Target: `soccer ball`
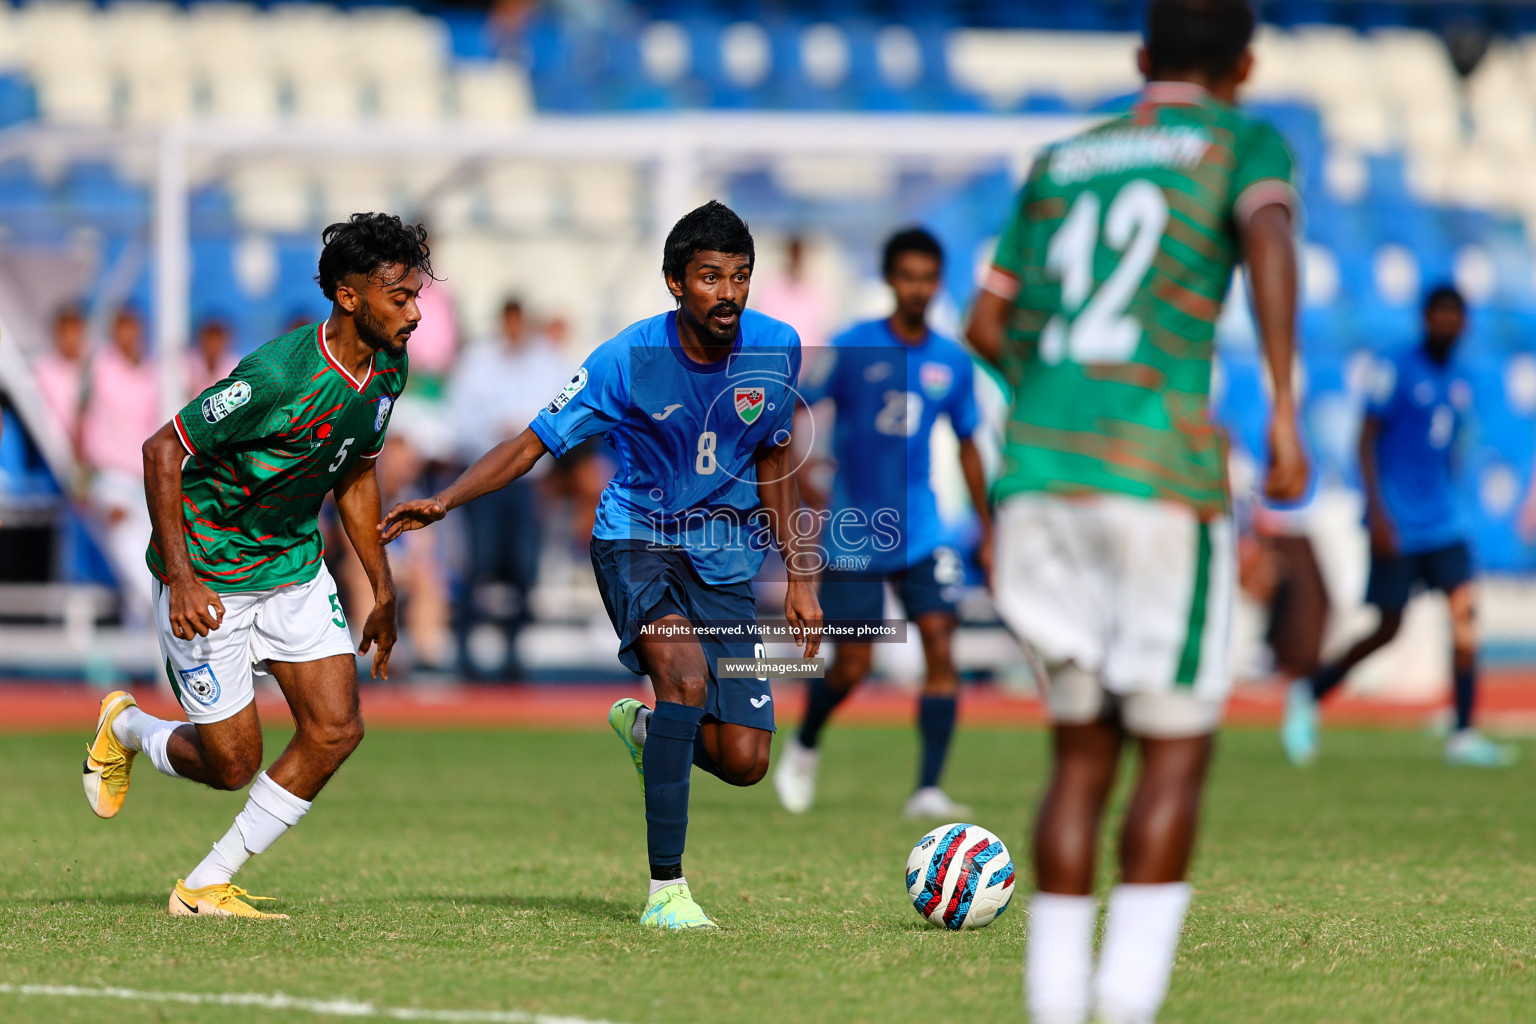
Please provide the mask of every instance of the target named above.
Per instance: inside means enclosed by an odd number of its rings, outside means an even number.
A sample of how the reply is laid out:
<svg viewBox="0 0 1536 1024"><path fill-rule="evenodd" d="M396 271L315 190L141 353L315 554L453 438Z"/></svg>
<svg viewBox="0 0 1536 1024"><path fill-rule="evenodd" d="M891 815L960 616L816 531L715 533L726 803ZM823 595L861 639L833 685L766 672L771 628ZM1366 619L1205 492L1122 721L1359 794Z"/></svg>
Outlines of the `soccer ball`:
<svg viewBox="0 0 1536 1024"><path fill-rule="evenodd" d="M1005 911L1012 896L1015 872L1011 856L1002 841L991 832L974 824L946 824L926 834L913 849L907 861L906 877L908 892L918 913L935 926L956 930L985 927Z"/></svg>

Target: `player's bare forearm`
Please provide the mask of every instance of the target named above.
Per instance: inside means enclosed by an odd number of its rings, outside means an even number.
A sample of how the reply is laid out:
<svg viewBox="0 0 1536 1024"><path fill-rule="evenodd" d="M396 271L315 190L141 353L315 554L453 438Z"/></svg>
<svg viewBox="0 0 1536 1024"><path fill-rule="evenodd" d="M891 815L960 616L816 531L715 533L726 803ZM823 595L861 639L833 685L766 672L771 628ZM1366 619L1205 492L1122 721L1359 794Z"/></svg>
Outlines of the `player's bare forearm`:
<svg viewBox="0 0 1536 1024"><path fill-rule="evenodd" d="M992 560L993 525L986 479L980 456L972 439L967 438L960 441L959 455L962 472L981 527L981 534L976 553L978 563L986 573L990 584Z"/></svg>
<svg viewBox="0 0 1536 1024"><path fill-rule="evenodd" d="M963 476L974 508L984 530L990 534L992 519L986 478L979 453L972 439L967 438L959 442L959 458Z"/></svg>
<svg viewBox="0 0 1536 1024"><path fill-rule="evenodd" d="M1284 205L1273 203L1254 211L1243 233L1244 254L1249 270L1253 312L1257 329L1261 337L1272 381L1275 404L1294 406L1292 375L1295 351L1295 325L1297 294L1297 259L1290 212Z"/></svg>
<svg viewBox="0 0 1536 1024"><path fill-rule="evenodd" d="M525 475L548 450L536 433L530 429L526 429L515 438L498 444L474 463L438 496L447 511L502 488Z"/></svg>
<svg viewBox="0 0 1536 1024"><path fill-rule="evenodd" d="M757 462L759 502L769 515L771 532L784 560L789 580L814 583L815 573L805 568L815 560L807 557L811 552L792 527L792 518L801 511L801 499L792 460L792 442L763 450Z"/></svg>
<svg viewBox="0 0 1536 1024"><path fill-rule="evenodd" d="M1376 456L1376 443L1382 424L1376 415L1367 415L1361 429L1357 454L1367 511L1366 518L1372 549L1383 554L1393 553L1396 548L1395 530L1382 499Z"/></svg>
<svg viewBox="0 0 1536 1024"><path fill-rule="evenodd" d="M146 441L142 448L147 502L155 540L159 548L167 578L172 581L194 577L184 531L182 479L181 465L187 453L172 423L167 423Z"/></svg>
<svg viewBox="0 0 1536 1024"><path fill-rule="evenodd" d="M374 591L376 601L386 594L392 602L396 594L388 560L376 526L382 515L382 501L377 478L376 459L359 459L347 476L338 483L334 492L341 521Z"/></svg>
<svg viewBox="0 0 1536 1024"><path fill-rule="evenodd" d="M1012 302L993 292L983 289L977 293L966 330L966 339L977 354L994 367L1001 368L1001 357L1007 321L1012 309Z"/></svg>
<svg viewBox="0 0 1536 1024"><path fill-rule="evenodd" d="M155 542L160 553L169 592L169 620L174 636L190 640L193 635L205 636L221 624L225 608L217 594L198 579L193 569L186 538L183 513L182 462L188 453L172 423L167 423L146 441L142 448L147 502Z"/></svg>
<svg viewBox="0 0 1536 1024"><path fill-rule="evenodd" d="M387 544L405 532L422 528L443 518L449 510L504 487L528 473L548 449L532 429L525 429L519 436L497 445L477 460L447 488L437 496L396 504L377 526L382 542Z"/></svg>
<svg viewBox="0 0 1536 1024"><path fill-rule="evenodd" d="M375 651L371 674L374 679L387 679L389 659L397 638L398 622L396 590L381 538L376 526L381 514L381 497L377 480L376 459L360 459L334 489L338 511L343 527L368 577L374 592L374 604L364 624L358 654L367 654L372 647Z"/></svg>
<svg viewBox="0 0 1536 1024"><path fill-rule="evenodd" d="M1278 501L1299 499L1306 487L1308 467L1297 424L1297 410L1293 382L1293 367L1296 349L1295 326L1297 295L1297 260L1290 209L1273 202L1254 211L1243 231L1244 258L1248 265L1253 314L1261 338L1272 383L1272 404L1270 431L1271 464L1265 488L1267 494Z"/></svg>
<svg viewBox="0 0 1536 1024"><path fill-rule="evenodd" d="M793 464L793 439L763 451L757 462L759 501L770 517L770 528L785 564L788 583L786 592L785 615L798 644L802 644L804 657L811 658L818 652L823 615L815 590L815 573L807 568L816 563L815 552L804 547L807 543L792 526L794 516L802 512Z"/></svg>

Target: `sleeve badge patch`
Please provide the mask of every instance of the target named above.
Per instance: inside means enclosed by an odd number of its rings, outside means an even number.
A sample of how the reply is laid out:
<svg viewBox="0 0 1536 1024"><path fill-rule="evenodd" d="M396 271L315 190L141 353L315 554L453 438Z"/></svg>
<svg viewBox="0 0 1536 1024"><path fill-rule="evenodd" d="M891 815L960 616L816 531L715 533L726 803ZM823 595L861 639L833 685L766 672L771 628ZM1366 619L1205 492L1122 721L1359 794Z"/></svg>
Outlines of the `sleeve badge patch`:
<svg viewBox="0 0 1536 1024"><path fill-rule="evenodd" d="M389 417L394 401L390 396L384 396L378 400L374 426L375 433L381 431L384 427Z"/></svg>
<svg viewBox="0 0 1536 1024"><path fill-rule="evenodd" d="M588 371L586 367L581 367L571 379L547 406L547 411L552 414L558 413L577 394L585 387L588 381Z"/></svg>
<svg viewBox="0 0 1536 1024"><path fill-rule="evenodd" d="M201 404L201 410L204 420L210 424L215 424L248 403L252 396L251 385L242 381L235 381L225 389L204 399Z"/></svg>

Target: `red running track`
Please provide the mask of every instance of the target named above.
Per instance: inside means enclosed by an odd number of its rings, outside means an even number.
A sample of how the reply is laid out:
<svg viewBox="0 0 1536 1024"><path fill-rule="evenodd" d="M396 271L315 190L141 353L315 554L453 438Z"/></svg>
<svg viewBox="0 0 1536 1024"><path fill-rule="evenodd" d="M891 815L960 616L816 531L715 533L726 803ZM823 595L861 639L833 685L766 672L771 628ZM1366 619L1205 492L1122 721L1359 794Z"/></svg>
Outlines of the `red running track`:
<svg viewBox="0 0 1536 1024"><path fill-rule="evenodd" d="M428 687L368 686L362 690L363 713L370 727L401 728L605 728L607 708L621 696L649 697L644 687L606 684L441 686ZM76 684L0 683L0 732L86 731L94 722L102 691ZM1536 730L1536 672L1500 671L1485 674L1479 706L1480 722L1493 730ZM1372 726L1420 726L1446 707L1445 700L1407 702L1345 696L1329 702L1325 715L1330 723ZM961 724L968 727L1013 727L1038 725L1043 721L1038 701L978 685L966 690L961 701ZM888 687L868 686L858 691L838 712L841 722L893 725L912 721L914 696ZM1229 706L1228 722L1240 725L1273 725L1279 718L1283 698L1279 686L1241 687ZM183 718L179 707L164 687L140 687L133 692L145 710L162 717ZM786 683L774 687L781 721L797 719L802 703L799 685ZM274 691L258 696L258 708L265 722L277 725L292 724L281 695Z"/></svg>

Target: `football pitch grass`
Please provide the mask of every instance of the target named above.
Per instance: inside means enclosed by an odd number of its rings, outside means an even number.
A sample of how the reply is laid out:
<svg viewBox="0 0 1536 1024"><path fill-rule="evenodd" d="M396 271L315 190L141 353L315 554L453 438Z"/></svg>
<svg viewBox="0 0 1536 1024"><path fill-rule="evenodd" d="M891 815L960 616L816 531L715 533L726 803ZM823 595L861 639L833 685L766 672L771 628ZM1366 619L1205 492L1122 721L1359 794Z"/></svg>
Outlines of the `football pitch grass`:
<svg viewBox="0 0 1536 1024"><path fill-rule="evenodd" d="M294 916L287 922L171 919L164 910L170 887L226 828L244 799L159 777L142 759L121 817L99 822L88 811L77 780L85 735L0 735L0 1021L321 1021L308 1010L18 995L6 985L113 987L156 993L254 993L438 1010L504 1010L622 1022L1022 1020L1020 987L1030 817L1045 775L1047 745L1042 731L962 730L946 779L953 794L975 806L973 819L1003 835L1022 870L1011 910L988 929L955 935L926 926L904 898L905 854L927 827L898 819L913 768L915 742L907 730L854 727L828 732L818 808L801 819L779 811L769 783L738 791L696 772L687 869L697 898L724 928L715 934L657 934L638 927L646 876L641 798L629 760L608 732L374 731L298 828L249 866L238 881ZM1244 728L1222 736L1194 877L1196 891L1163 1021L1445 1021L1533 1019L1536 993L1536 744L1510 772L1444 768L1435 739L1409 732L1327 732L1323 760L1305 772L1283 764L1272 732Z"/></svg>

